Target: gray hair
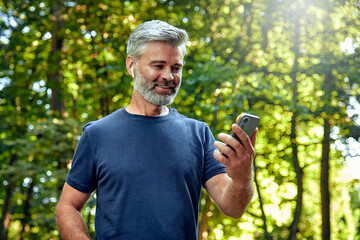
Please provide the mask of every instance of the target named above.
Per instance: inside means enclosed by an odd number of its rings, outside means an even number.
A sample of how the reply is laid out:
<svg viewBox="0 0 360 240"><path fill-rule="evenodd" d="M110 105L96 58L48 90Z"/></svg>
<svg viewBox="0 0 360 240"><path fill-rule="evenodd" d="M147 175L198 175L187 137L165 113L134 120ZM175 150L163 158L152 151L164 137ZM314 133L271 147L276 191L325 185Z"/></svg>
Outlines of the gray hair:
<svg viewBox="0 0 360 240"><path fill-rule="evenodd" d="M163 21L157 20L153 20L142 23L138 26L130 35L127 46L127 54L130 55L137 61L141 55L145 53L147 43L157 41L161 41L166 42L175 47L180 47L180 48L184 57L186 54L186 44L189 39L187 32L185 30L177 28Z"/></svg>

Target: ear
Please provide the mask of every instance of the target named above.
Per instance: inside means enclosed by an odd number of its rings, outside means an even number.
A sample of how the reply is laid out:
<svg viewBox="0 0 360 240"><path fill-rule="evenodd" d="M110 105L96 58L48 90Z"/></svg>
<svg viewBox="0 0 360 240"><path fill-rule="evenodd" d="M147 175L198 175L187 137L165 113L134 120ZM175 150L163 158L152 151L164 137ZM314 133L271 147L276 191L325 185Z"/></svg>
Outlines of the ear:
<svg viewBox="0 0 360 240"><path fill-rule="evenodd" d="M136 65L135 61L131 55L128 55L126 59L126 64L128 73L134 78L135 76L134 71L135 73L135 65Z"/></svg>

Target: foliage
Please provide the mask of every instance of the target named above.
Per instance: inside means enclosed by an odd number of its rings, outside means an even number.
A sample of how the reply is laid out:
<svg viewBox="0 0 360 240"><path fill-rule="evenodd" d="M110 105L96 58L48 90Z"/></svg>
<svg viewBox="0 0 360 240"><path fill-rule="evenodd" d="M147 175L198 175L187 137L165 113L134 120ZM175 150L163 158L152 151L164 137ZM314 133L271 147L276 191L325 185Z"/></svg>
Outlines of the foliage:
<svg viewBox="0 0 360 240"><path fill-rule="evenodd" d="M190 36L181 89L173 105L182 114L207 122L215 135L221 132L228 132L233 121L240 112L251 112L261 117L256 147L257 155L254 165L257 193L243 217L239 221L224 216L205 191L200 206L199 239L288 239L294 231L297 239L322 238L322 208L320 190L325 185L320 182L322 158L329 164L330 214L331 239L359 239L360 208L359 181L346 174L346 161L357 154L350 143L359 143L359 112L354 111L360 99L359 77L360 7L357 1L260 0L138 1L62 1L38 0L30 1L0 1L0 208L0 239L59 239L54 212L82 126L87 122L98 119L128 104L132 93L132 81L125 68L126 42L129 34L138 24L151 19L160 19L187 30ZM94 235L94 214L96 193L86 205L83 215L91 234ZM330 132L329 153L324 152L327 128Z"/></svg>

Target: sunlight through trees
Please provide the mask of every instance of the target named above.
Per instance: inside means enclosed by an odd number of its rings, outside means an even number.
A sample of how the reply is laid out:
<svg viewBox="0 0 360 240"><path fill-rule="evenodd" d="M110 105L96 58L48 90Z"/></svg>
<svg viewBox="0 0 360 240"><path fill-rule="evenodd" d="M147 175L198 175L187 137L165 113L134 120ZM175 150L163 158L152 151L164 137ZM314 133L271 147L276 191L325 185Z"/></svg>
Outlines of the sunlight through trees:
<svg viewBox="0 0 360 240"><path fill-rule="evenodd" d="M356 0L327 1L291 0L264 0L134 1L100 1L0 0L0 229L0 239L59 239L54 212L78 140L86 123L103 117L128 104L132 93L132 79L127 73L125 65L127 39L132 30L145 20L160 19L188 31L190 38L181 88L173 105L181 114L207 122L215 135L221 132L228 132L237 115L244 111L261 117L256 147L255 172L256 195L244 216L237 221L222 214L204 189L200 207L199 239L360 239L360 180L351 176L348 163L353 161L358 173L360 130L359 110L360 92L360 47L360 3ZM91 234L95 233L94 224L96 194L93 194L84 209L83 216Z"/></svg>

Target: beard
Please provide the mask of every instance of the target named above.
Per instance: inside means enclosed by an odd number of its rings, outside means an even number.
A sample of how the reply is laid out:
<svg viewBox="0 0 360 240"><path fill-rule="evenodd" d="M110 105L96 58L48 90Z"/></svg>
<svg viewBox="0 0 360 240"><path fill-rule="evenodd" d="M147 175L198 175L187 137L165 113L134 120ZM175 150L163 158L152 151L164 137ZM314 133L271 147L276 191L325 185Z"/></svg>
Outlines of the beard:
<svg viewBox="0 0 360 240"><path fill-rule="evenodd" d="M177 86L175 86L175 81L160 80L162 81L153 81L149 79L148 79L141 73L139 69L135 69L137 70L137 75L134 79L134 89L138 91L144 98L147 101L155 105L160 106L164 106L172 104L177 94L181 84L181 80ZM158 85L161 86L165 86L170 88L171 92L167 94L166 93L162 94L156 92L154 88Z"/></svg>

